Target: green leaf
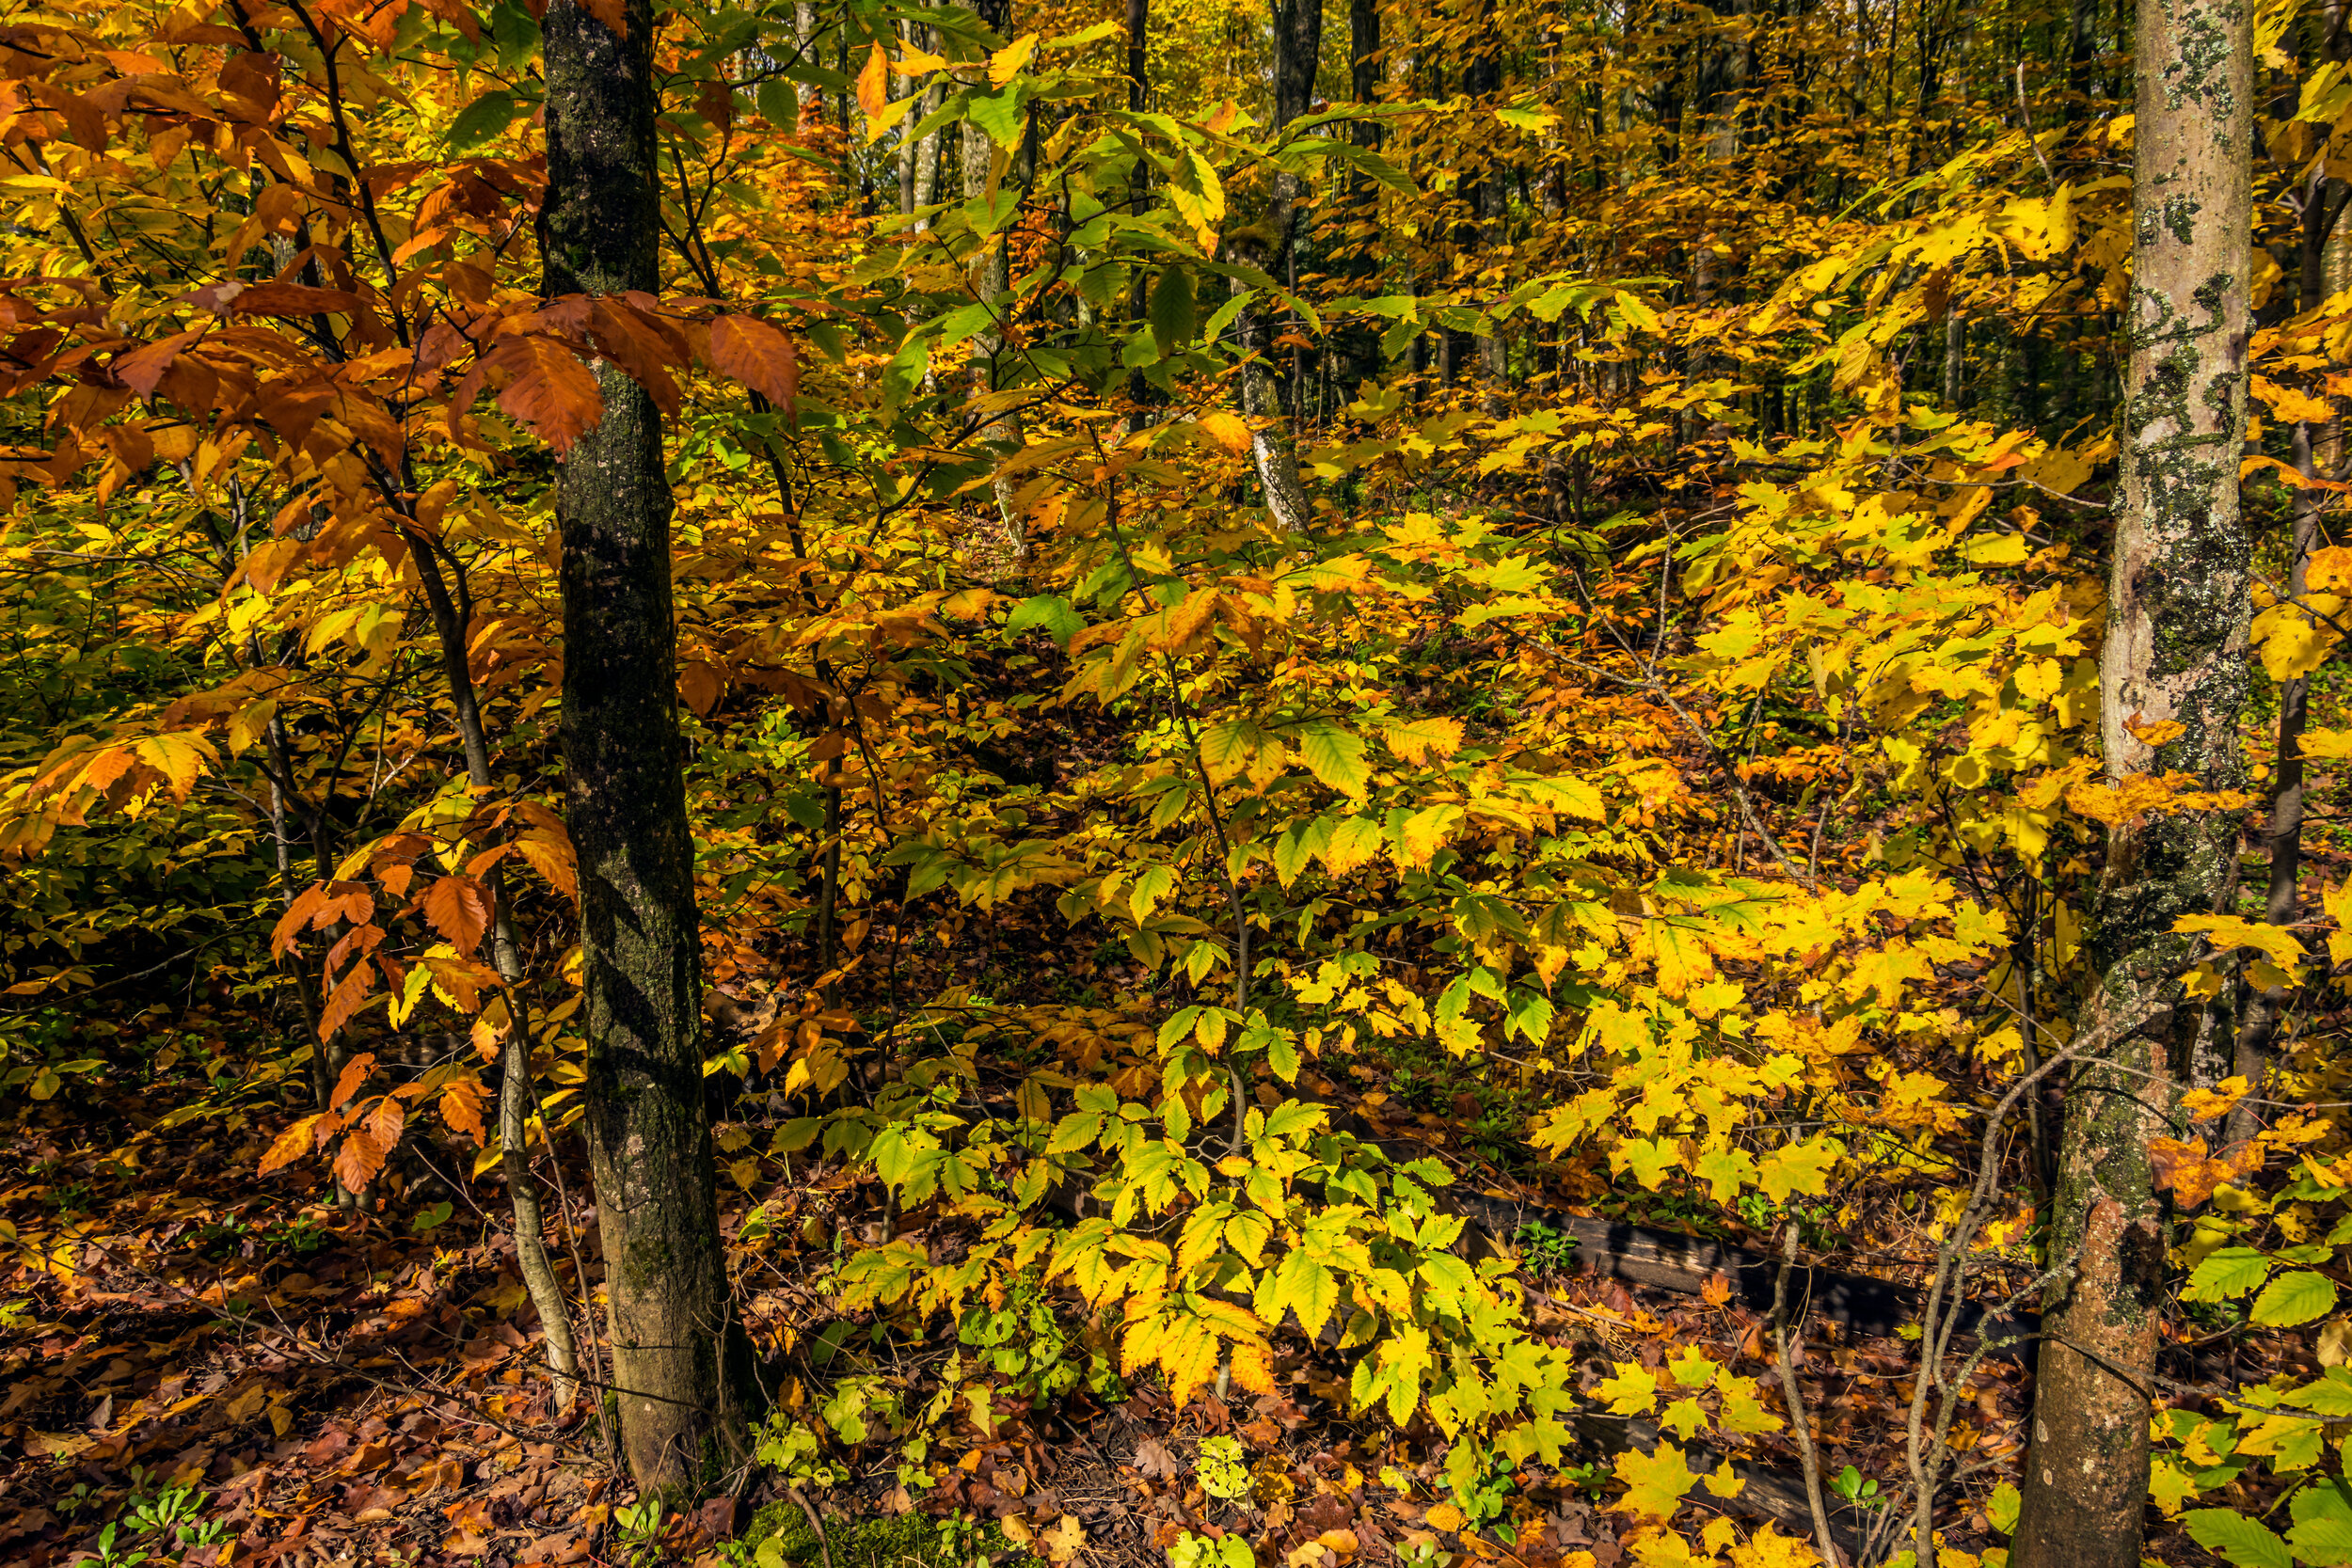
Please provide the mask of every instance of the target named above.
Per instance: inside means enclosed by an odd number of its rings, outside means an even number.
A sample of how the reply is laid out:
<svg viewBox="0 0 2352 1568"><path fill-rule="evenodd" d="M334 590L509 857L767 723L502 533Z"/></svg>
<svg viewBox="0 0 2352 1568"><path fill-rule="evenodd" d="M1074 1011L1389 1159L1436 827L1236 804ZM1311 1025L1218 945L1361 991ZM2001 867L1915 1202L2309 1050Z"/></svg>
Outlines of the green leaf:
<svg viewBox="0 0 2352 1568"><path fill-rule="evenodd" d="M799 96L791 85L780 79L771 78L759 86L755 95L755 102L759 114L787 135L797 132L799 121Z"/></svg>
<svg viewBox="0 0 2352 1568"><path fill-rule="evenodd" d="M1193 278L1187 268L1172 263L1163 268L1151 294L1148 310L1151 332L1162 358L1193 338L1197 318Z"/></svg>
<svg viewBox="0 0 2352 1568"><path fill-rule="evenodd" d="M1285 1084L1295 1081L1301 1063L1297 1048L1285 1031L1277 1034L1268 1041L1267 1053L1268 1066Z"/></svg>
<svg viewBox="0 0 2352 1568"><path fill-rule="evenodd" d="M1285 1256L1276 1276L1274 1307L1277 1313L1286 1308L1296 1312L1305 1335L1311 1339L1317 1336L1339 1302L1338 1282L1328 1268L1295 1248Z"/></svg>
<svg viewBox="0 0 2352 1568"><path fill-rule="evenodd" d="M2223 1247L2211 1254L2193 1270L2182 1298L2185 1300L2204 1302L2220 1301L2241 1295L2260 1285L2272 1267L2271 1259L2264 1252L2249 1247Z"/></svg>
<svg viewBox="0 0 2352 1568"><path fill-rule="evenodd" d="M2004 1481L1995 1486L1986 1504L1985 1511L1987 1518L1994 1529L2004 1535L2012 1534L2016 1527L2021 1505L2021 1495L2013 1484Z"/></svg>
<svg viewBox="0 0 2352 1568"><path fill-rule="evenodd" d="M1072 638L1084 628L1085 623L1066 597L1058 595L1040 594L1025 599L1015 606L1005 628L1007 639L1017 637L1031 629L1043 629L1066 648Z"/></svg>
<svg viewBox="0 0 2352 1568"><path fill-rule="evenodd" d="M490 140L503 132L526 111L510 92L502 88L490 91L468 105L453 123L448 134L448 143L452 151L465 151Z"/></svg>
<svg viewBox="0 0 2352 1568"><path fill-rule="evenodd" d="M2208 1509L2186 1512L2181 1519L2193 1540L2238 1568L2294 1568L2288 1549L2277 1535L2260 1522L2226 1509Z"/></svg>
<svg viewBox="0 0 2352 1568"><path fill-rule="evenodd" d="M1293 736L1309 769L1326 785L1358 800L1364 798L1371 772L1365 761L1366 746L1361 738L1329 720L1319 720L1300 727Z"/></svg>
<svg viewBox="0 0 2352 1568"><path fill-rule="evenodd" d="M2250 1313L2253 1324L2267 1327L2292 1326L2311 1322L2333 1308L2337 1296L2336 1286L2323 1275L2312 1271L2293 1271L2275 1277L2255 1301Z"/></svg>
<svg viewBox="0 0 2352 1568"><path fill-rule="evenodd" d="M1025 116L1022 109L1025 95L1016 84L992 95L971 97L967 111L969 120L988 134L996 144L1009 150L1020 144L1024 136Z"/></svg>

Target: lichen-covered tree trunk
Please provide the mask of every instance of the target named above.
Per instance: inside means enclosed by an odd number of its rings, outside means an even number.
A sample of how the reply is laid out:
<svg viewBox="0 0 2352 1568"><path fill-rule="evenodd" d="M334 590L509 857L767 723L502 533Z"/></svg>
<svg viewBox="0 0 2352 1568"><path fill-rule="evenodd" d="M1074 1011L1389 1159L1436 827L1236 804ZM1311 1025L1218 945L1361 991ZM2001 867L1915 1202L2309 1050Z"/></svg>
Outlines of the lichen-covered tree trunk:
<svg viewBox="0 0 2352 1568"><path fill-rule="evenodd" d="M2213 789L2240 782L2237 728L2246 693L2249 559L2237 493L2246 389L2252 111L2249 9L2233 0L2143 0L2137 16L2136 236L2121 507L2117 514L2103 671L2103 742L2110 776L2181 769ZM2050 1263L2061 1273L2046 1298L2014 1568L2137 1568L2148 1477L2148 1430L2169 1225L2152 1178L2148 1141L2171 1132L2173 1087L2193 1064L2227 1049L2226 1018L2185 994L2176 976L2198 956L2197 939L2170 934L2180 916L2226 909L2237 891L2237 816L2219 812L2137 817L2111 831L2089 951L2103 976L2077 1029L2088 1053L2072 1077L2051 1221Z"/></svg>
<svg viewBox="0 0 2352 1568"><path fill-rule="evenodd" d="M596 371L606 411L564 458L556 488L565 645L562 717L569 830L578 854L588 1041L587 1124L610 1303L612 1368L626 1459L642 1488L676 1494L695 1484L715 1440L730 1445L743 1420L717 1212L713 1149L700 1076L699 940L676 715L669 532L671 511L656 407L643 388L608 363ZM575 0L553 0L544 21L549 186L538 234L548 294L657 289L659 220L649 0L628 0L621 38Z"/></svg>

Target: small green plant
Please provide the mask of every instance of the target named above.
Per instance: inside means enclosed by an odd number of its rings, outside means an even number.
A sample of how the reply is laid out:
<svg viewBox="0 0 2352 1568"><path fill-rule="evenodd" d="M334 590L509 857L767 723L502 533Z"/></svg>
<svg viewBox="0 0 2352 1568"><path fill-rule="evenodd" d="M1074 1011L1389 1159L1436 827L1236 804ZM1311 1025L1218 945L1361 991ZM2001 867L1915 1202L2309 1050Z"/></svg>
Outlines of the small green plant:
<svg viewBox="0 0 2352 1568"><path fill-rule="evenodd" d="M1537 1219L1522 1223L1515 1234L1523 1269L1538 1276L1565 1272L1571 1267L1578 1240L1574 1235L1561 1231Z"/></svg>
<svg viewBox="0 0 2352 1568"><path fill-rule="evenodd" d="M1456 1502L1465 1515L1464 1533L1488 1532L1508 1544L1516 1544L1516 1529L1507 1522L1508 1499L1517 1490L1517 1481L1510 1465L1496 1455L1465 1481L1457 1480L1454 1489Z"/></svg>
<svg viewBox="0 0 2352 1568"><path fill-rule="evenodd" d="M775 1470L788 1485L828 1488L840 1484L847 1475L846 1470L824 1458L824 1441L818 1433L803 1423L777 1414L757 1435L755 1453L759 1463Z"/></svg>
<svg viewBox="0 0 2352 1568"><path fill-rule="evenodd" d="M1880 1483L1874 1479L1866 1481L1855 1466L1849 1465L1829 1482L1830 1491L1853 1506L1868 1509L1883 1507L1888 1499L1880 1496Z"/></svg>
<svg viewBox="0 0 2352 1568"><path fill-rule="evenodd" d="M1113 1401L1125 1396L1110 1359L1076 1342L1047 1295L1026 1281L1014 1288L1001 1307L977 1303L963 1312L959 1323L959 1342L977 1351L981 1364L1009 1381L1010 1393L1025 1398L1033 1410L1074 1389L1082 1380L1096 1397Z"/></svg>
<svg viewBox="0 0 2352 1568"><path fill-rule="evenodd" d="M1244 1447L1238 1440L1229 1436L1215 1436L1204 1439L1200 1445L1197 1461L1197 1471L1201 1486L1211 1496L1227 1501L1247 1495L1251 1485Z"/></svg>
<svg viewBox="0 0 2352 1568"><path fill-rule="evenodd" d="M620 1558L634 1568L648 1568L661 1560L662 1505L657 1498L616 1507L613 1517L621 1546Z"/></svg>
<svg viewBox="0 0 2352 1568"><path fill-rule="evenodd" d="M220 1544L230 1535L227 1522L204 1517L211 1495L188 1484L175 1481L151 1497L144 1493L152 1477L142 1467L135 1467L132 1474L133 1493L124 1517L108 1522L100 1532L97 1553L78 1559L79 1568L135 1568L147 1563L178 1563L192 1552ZM126 1525L135 1543L117 1546ZM77 1488L77 1504L87 1500L85 1490Z"/></svg>
<svg viewBox="0 0 2352 1568"><path fill-rule="evenodd" d="M1186 1530L1168 1548L1171 1568L1255 1568L1254 1553L1247 1541L1237 1535L1230 1533L1216 1539ZM1231 1439L1210 1439L1211 1442L1231 1442Z"/></svg>

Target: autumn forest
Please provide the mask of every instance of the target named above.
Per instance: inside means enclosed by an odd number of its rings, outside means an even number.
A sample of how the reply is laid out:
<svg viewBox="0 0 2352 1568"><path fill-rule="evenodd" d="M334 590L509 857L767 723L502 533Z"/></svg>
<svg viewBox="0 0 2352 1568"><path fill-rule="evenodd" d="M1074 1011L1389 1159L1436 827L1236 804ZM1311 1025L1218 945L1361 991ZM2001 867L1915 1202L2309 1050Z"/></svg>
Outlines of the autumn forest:
<svg viewBox="0 0 2352 1568"><path fill-rule="evenodd" d="M37 1568L339 1564L746 1568L2344 1568L2352 1538L2352 7L2330 0L8 0L0 30L0 1560Z"/></svg>

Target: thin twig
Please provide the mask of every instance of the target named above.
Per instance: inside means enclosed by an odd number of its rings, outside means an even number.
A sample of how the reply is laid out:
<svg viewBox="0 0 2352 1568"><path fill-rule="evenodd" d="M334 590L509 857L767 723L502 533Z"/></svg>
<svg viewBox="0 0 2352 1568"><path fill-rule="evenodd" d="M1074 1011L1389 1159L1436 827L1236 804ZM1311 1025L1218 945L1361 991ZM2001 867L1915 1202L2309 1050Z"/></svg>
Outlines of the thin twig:
<svg viewBox="0 0 2352 1568"><path fill-rule="evenodd" d="M1829 1522L1822 1492L1820 1461L1809 1428L1809 1416L1797 1380L1789 1333L1788 1290L1798 1249L1797 1225L1792 1214L1784 1228L1783 1260L1777 1273L1771 1319L1775 1341L1778 1370L1802 1469L1809 1510L1824 1561L1833 1564L1839 1560Z"/></svg>

